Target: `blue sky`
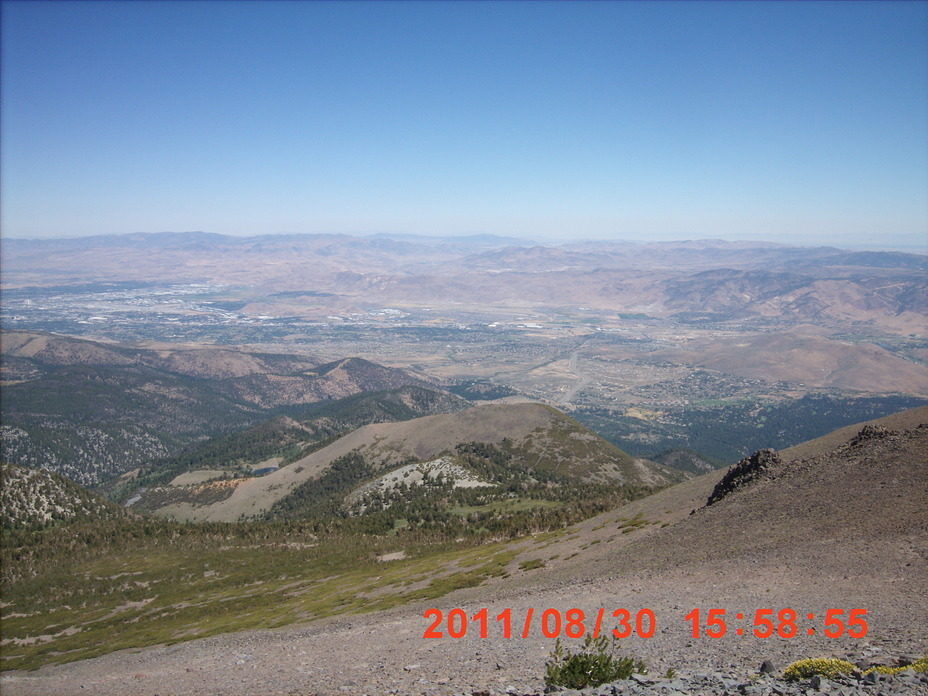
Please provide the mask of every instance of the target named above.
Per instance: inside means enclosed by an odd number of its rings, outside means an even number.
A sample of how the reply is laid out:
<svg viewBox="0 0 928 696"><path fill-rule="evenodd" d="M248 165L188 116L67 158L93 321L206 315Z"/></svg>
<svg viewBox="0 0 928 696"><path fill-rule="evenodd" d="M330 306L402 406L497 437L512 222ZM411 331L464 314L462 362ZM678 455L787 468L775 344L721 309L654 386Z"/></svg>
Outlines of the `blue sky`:
<svg viewBox="0 0 928 696"><path fill-rule="evenodd" d="M6 2L2 4L1 162L2 232L7 237L60 237L92 234L198 230L227 234L388 232L443 235L482 232L542 239L758 239L793 243L928 249L928 3L360 2Z"/></svg>

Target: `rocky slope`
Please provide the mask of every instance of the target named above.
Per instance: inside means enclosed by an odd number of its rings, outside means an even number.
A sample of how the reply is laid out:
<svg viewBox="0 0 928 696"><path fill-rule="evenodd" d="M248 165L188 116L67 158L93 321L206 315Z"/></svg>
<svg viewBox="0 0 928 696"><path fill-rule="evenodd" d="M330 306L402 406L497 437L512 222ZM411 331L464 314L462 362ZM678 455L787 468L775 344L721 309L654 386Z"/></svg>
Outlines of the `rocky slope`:
<svg viewBox="0 0 928 696"><path fill-rule="evenodd" d="M585 611L583 630L592 630L599 608L605 609L603 626L623 630L618 608L629 610L628 637L621 641L621 651L646 659L651 676L588 693L765 694L809 694L824 686L832 694L928 694L921 678L912 675L843 684L833 680L789 686L770 677L756 677L763 662L770 659L775 671L801 658L840 657L867 664L894 664L923 656L928 649L924 628L928 614L923 578L928 577L928 425L906 429L868 428L832 448L804 458L771 462L765 474L709 506L704 505L723 472L713 472L584 522L560 536L524 540L514 566L527 559L541 560L478 587L462 590L425 605L317 622L304 627L227 635L181 645L108 655L94 660L2 676L4 694L68 695L90 691L101 695L386 694L538 694L543 688L544 666L555 640L544 635L540 616L549 609L563 617L571 608ZM457 607L469 618L487 608L488 634L482 638L475 618L462 638L451 638L445 617ZM715 608L727 626L724 637L709 637L707 612ZM440 638L423 637L432 620L423 614L430 607L441 611ZM867 622L867 635L849 636L851 610ZM837 637L825 635L828 609L845 624ZM639 627L635 621L644 609L654 614L654 633L649 633L647 619ZM499 617L507 609L512 619L512 637L506 638ZM764 616L772 617L774 636L763 638ZM679 678L657 681L671 667Z"/></svg>

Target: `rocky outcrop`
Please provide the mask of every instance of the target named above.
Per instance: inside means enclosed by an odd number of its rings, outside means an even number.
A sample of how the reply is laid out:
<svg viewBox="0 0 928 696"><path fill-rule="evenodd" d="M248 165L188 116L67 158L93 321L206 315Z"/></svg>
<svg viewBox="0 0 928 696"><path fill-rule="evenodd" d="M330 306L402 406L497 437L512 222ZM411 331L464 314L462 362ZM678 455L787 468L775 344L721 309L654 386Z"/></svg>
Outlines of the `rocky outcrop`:
<svg viewBox="0 0 928 696"><path fill-rule="evenodd" d="M748 486L769 475L772 469L782 464L781 460L777 452L772 449L764 449L756 452L748 457L743 459L732 467L715 487L707 502L707 506L712 505L732 493Z"/></svg>
<svg viewBox="0 0 928 696"><path fill-rule="evenodd" d="M868 425L863 427L857 435L848 443L848 447L860 447L872 440L879 440L891 437L899 434L898 431L892 430L880 425Z"/></svg>

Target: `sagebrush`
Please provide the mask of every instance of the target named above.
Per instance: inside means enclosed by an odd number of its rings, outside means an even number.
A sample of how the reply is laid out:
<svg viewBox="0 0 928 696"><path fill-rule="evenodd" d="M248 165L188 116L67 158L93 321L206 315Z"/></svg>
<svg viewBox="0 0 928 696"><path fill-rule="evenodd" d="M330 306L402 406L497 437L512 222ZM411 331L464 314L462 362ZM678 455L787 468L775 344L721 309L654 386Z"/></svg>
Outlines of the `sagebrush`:
<svg viewBox="0 0 928 696"><path fill-rule="evenodd" d="M575 689L582 689L628 678L634 673L646 673L645 663L632 657L620 657L615 654L616 642L614 638L611 642L604 636L594 638L588 634L581 650L575 653L564 649L558 639L550 659L546 664L545 682L547 686L559 686Z"/></svg>

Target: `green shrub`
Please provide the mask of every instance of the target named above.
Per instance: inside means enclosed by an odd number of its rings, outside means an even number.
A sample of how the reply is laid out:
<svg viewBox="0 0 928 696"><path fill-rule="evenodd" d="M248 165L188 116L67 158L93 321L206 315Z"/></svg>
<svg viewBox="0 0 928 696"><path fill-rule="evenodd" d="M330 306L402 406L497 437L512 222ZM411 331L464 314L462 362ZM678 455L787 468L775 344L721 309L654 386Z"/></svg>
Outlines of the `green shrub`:
<svg viewBox="0 0 928 696"><path fill-rule="evenodd" d="M519 566L521 570L526 571L541 568L545 566L544 561L540 559L532 559L521 562Z"/></svg>
<svg viewBox="0 0 928 696"><path fill-rule="evenodd" d="M834 678L843 674L849 674L855 669L855 665L843 660L830 658L817 658L797 661L786 667L782 676L789 681L796 681L818 675L828 678Z"/></svg>
<svg viewBox="0 0 928 696"><path fill-rule="evenodd" d="M547 686L559 686L575 689L581 689L627 678L634 673L642 673L646 671L644 663L631 657L616 657L615 652L615 638L611 643L603 635L597 638L587 635L582 650L576 653L563 649L558 638L550 659L546 664L545 682Z"/></svg>

